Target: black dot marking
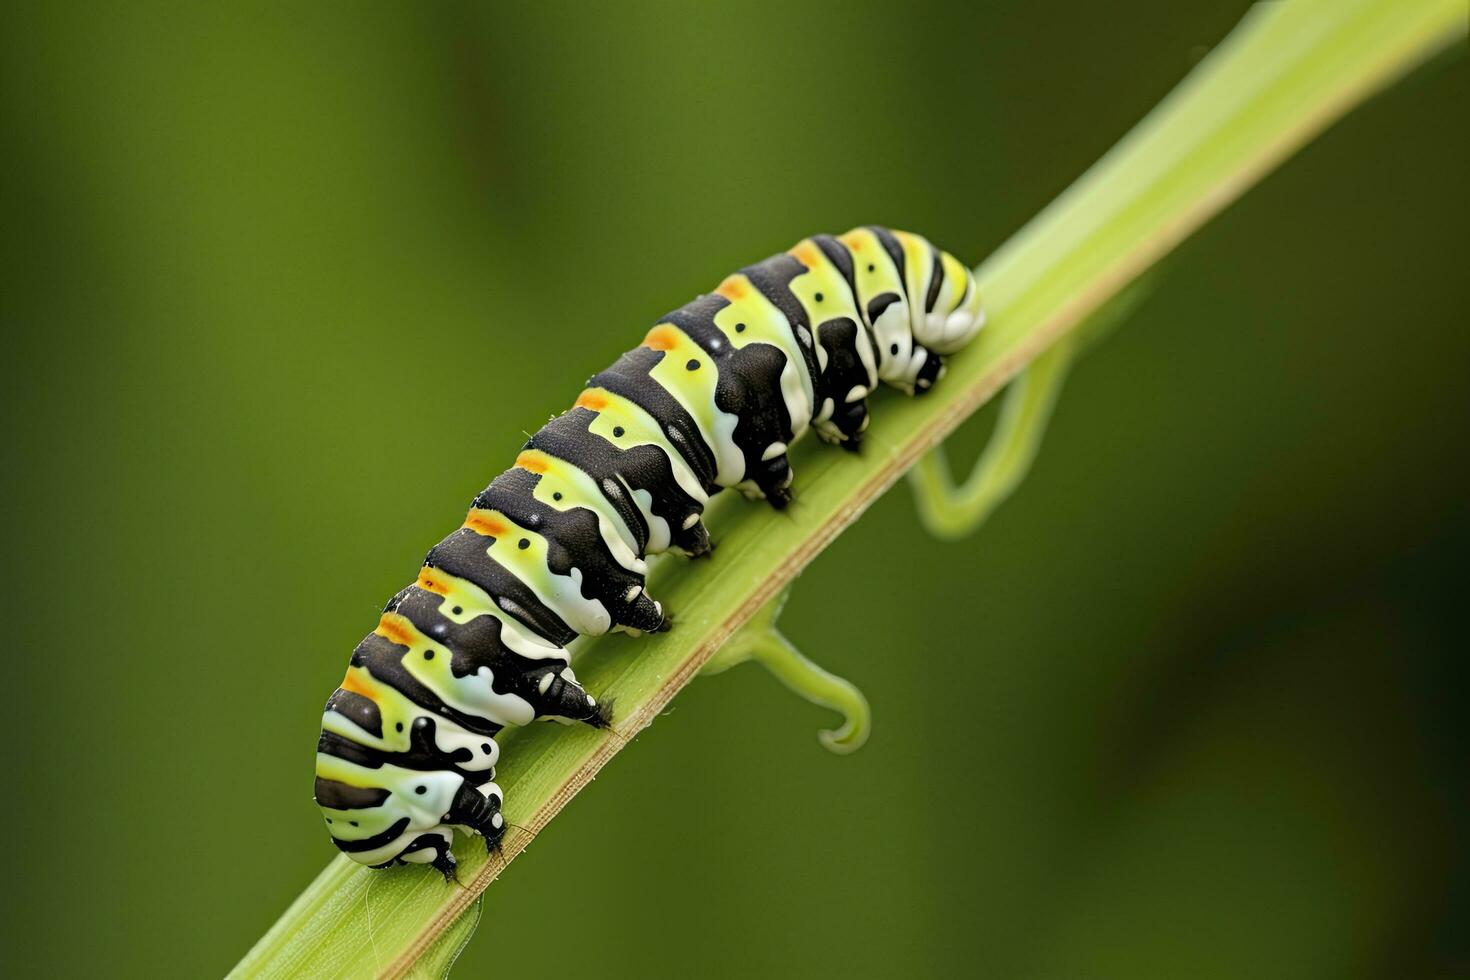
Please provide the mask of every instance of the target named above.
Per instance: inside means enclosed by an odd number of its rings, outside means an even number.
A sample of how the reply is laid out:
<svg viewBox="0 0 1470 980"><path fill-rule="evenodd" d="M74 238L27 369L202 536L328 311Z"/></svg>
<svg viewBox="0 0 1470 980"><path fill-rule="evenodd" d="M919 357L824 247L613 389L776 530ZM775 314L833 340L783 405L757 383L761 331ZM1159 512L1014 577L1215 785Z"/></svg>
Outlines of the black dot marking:
<svg viewBox="0 0 1470 980"><path fill-rule="evenodd" d="M424 660L432 660L435 655L435 651L433 649L429 649L424 652Z"/></svg>
<svg viewBox="0 0 1470 980"><path fill-rule="evenodd" d="M350 821L350 825L354 827L360 826L359 825L358 821Z"/></svg>
<svg viewBox="0 0 1470 980"><path fill-rule="evenodd" d="M328 824L332 824L333 822L331 818L326 818L326 823Z"/></svg>
<svg viewBox="0 0 1470 980"><path fill-rule="evenodd" d="M899 353L899 345L896 343L892 343L890 347L891 354L896 355Z"/></svg>
<svg viewBox="0 0 1470 980"><path fill-rule="evenodd" d="M553 499L559 502L562 498L562 493L558 491L553 493Z"/></svg>
<svg viewBox="0 0 1470 980"><path fill-rule="evenodd" d="M404 727L402 722L398 722L395 727L397 732L402 732Z"/></svg>
<svg viewBox="0 0 1470 980"><path fill-rule="evenodd" d="M483 753L487 754L491 753L492 749L491 743L482 743L481 749Z"/></svg>
<svg viewBox="0 0 1470 980"><path fill-rule="evenodd" d="M697 359L691 359L685 364L688 371L696 371L700 366L700 361Z"/></svg>
<svg viewBox="0 0 1470 980"><path fill-rule="evenodd" d="M742 332L746 329L746 325L743 323L738 323L734 326L737 333Z"/></svg>
<svg viewBox="0 0 1470 980"><path fill-rule="evenodd" d="M518 543L518 549L524 550L528 548L530 544L529 540L525 538L521 538Z"/></svg>
<svg viewBox="0 0 1470 980"><path fill-rule="evenodd" d="M415 787L415 793L419 795L423 795L426 791L426 786L419 786Z"/></svg>
<svg viewBox="0 0 1470 980"><path fill-rule="evenodd" d="M823 302L824 297L822 293L819 292L815 294L815 302L819 303Z"/></svg>
<svg viewBox="0 0 1470 980"><path fill-rule="evenodd" d="M452 613L455 615L460 615L463 611L462 607L458 606L454 606L452 609Z"/></svg>
<svg viewBox="0 0 1470 980"><path fill-rule="evenodd" d="M614 437L622 437L625 432L624 428L620 426L616 426L613 430L612 429Z"/></svg>
<svg viewBox="0 0 1470 980"><path fill-rule="evenodd" d="M875 267L874 264L868 264L867 269L868 272L871 273L875 271Z"/></svg>

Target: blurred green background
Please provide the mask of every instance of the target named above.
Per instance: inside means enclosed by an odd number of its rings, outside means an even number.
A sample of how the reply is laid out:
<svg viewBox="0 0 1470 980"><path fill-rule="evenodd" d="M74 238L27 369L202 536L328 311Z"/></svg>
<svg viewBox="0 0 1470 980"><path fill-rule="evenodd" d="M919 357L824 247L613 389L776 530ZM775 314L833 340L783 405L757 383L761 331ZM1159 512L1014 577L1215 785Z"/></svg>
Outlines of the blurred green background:
<svg viewBox="0 0 1470 980"><path fill-rule="evenodd" d="M211 975L227 970L333 854L311 801L312 752L322 702L375 613L531 431L666 310L803 235L875 220L917 230L974 263L1006 239L1152 107L1239 18L1243 3L549 4L7 5L3 18L3 301L10 676L5 914L12 967L53 975ZM831 720L749 667L694 685L559 818L489 894L486 917L455 975L624 975L1395 976L1466 972L1463 741L1463 564L1470 537L1464 452L1469 417L1467 60L1443 58L1349 117L1183 247L1137 315L1075 372L1032 478L978 538L948 546L922 536L902 486L879 503L802 577L784 624L812 657L863 685L877 713L874 739L851 759L825 755L812 733ZM963 460L982 444L989 413L958 436Z"/></svg>

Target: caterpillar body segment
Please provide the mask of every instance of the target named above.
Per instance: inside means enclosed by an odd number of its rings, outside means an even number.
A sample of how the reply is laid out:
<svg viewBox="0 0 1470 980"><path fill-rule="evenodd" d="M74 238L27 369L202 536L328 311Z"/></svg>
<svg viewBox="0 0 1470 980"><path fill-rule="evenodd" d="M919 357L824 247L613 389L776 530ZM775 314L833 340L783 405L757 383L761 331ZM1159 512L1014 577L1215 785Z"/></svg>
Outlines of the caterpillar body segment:
<svg viewBox="0 0 1470 980"><path fill-rule="evenodd" d="M606 726L611 712L575 680L566 646L577 637L619 630L638 633L667 628L666 610L645 589L648 556L674 550L696 558L712 550L702 516L711 495L731 487L782 508L792 497L788 447L811 428L825 441L856 450L868 423L868 397L880 382L920 395L943 376L945 356L963 347L985 322L975 281L964 265L917 235L870 226L836 237L819 234L724 279L717 288L660 318L639 344L589 381L571 409L547 423L525 443L514 464L475 497L465 521L429 552L416 580L389 601L376 628L356 647L343 680L327 702L318 747L315 796L336 845L355 860L374 867L420 862L453 876L453 830L479 834L494 848L506 831L495 777L500 730L541 719Z"/></svg>

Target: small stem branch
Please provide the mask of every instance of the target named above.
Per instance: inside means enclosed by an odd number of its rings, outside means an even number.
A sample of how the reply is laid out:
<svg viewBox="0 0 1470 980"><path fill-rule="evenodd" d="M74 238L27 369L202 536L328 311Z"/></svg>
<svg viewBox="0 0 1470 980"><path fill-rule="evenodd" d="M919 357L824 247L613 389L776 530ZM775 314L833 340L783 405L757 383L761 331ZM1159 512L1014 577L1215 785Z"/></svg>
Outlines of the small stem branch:
<svg viewBox="0 0 1470 980"><path fill-rule="evenodd" d="M787 687L813 703L838 711L845 717L839 729L819 731L818 737L823 746L836 754L847 754L857 750L866 742L871 729L871 712L868 702L860 690L850 682L827 671L804 656L780 631L773 628L754 641L752 655Z"/></svg>
<svg viewBox="0 0 1470 980"><path fill-rule="evenodd" d="M817 736L822 745L835 754L850 754L865 744L871 730L871 710L866 698L853 683L826 670L804 656L778 628L777 621L792 591L788 587L753 616L705 665L702 674L711 675L721 673L739 664L752 660L760 663L787 688L810 702L840 712L845 719L838 729L820 731Z"/></svg>
<svg viewBox="0 0 1470 980"><path fill-rule="evenodd" d="M994 511L1022 482L1034 461L1057 398L1072 361L1072 342L1065 338L1035 360L1009 385L993 435L966 480L957 486L953 481L944 444L937 445L908 472L921 522L936 537L953 541L974 533Z"/></svg>

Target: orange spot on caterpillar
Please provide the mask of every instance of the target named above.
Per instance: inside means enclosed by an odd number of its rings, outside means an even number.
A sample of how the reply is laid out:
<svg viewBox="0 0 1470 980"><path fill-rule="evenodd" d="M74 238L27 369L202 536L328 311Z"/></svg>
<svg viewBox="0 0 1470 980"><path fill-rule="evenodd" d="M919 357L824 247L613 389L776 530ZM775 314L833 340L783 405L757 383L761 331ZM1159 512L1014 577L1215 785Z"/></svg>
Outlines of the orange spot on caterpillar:
<svg viewBox="0 0 1470 980"><path fill-rule="evenodd" d="M396 644L407 647L412 647L416 632L409 621L395 613L384 613L380 618L380 622L375 632Z"/></svg>
<svg viewBox="0 0 1470 980"><path fill-rule="evenodd" d="M674 327L665 324L656 326L649 331L643 342L643 346L656 350L668 351L676 348L679 343L678 331Z"/></svg>
<svg viewBox="0 0 1470 980"><path fill-rule="evenodd" d="M601 411L605 409L608 403L606 398L602 395L589 389L582 392L578 397L574 406L587 408L596 411Z"/></svg>
<svg viewBox="0 0 1470 980"><path fill-rule="evenodd" d="M716 293L732 301L742 300L747 294L747 284L743 277L737 276L729 276L717 288Z"/></svg>
<svg viewBox="0 0 1470 980"><path fill-rule="evenodd" d="M515 463L517 467L525 469L530 472L542 475L548 471L549 465L541 455L528 451L524 451L517 456Z"/></svg>
<svg viewBox="0 0 1470 980"><path fill-rule="evenodd" d="M376 689L360 679L355 669L350 667L339 687L341 690L360 695L377 703Z"/></svg>
<svg viewBox="0 0 1470 980"><path fill-rule="evenodd" d="M821 263L821 258L819 250L816 245L809 240L803 240L788 252L809 269L817 269Z"/></svg>
<svg viewBox="0 0 1470 980"><path fill-rule="evenodd" d="M472 508L462 526L484 536L503 537L509 533L509 526L491 512Z"/></svg>
<svg viewBox="0 0 1470 980"><path fill-rule="evenodd" d="M841 236L839 240L851 250L856 252L863 249L865 241L864 235L861 231L855 230Z"/></svg>
<svg viewBox="0 0 1470 980"><path fill-rule="evenodd" d="M436 569L426 567L421 570L416 583L418 587L430 592L446 597L451 591L451 586L440 571Z"/></svg>

